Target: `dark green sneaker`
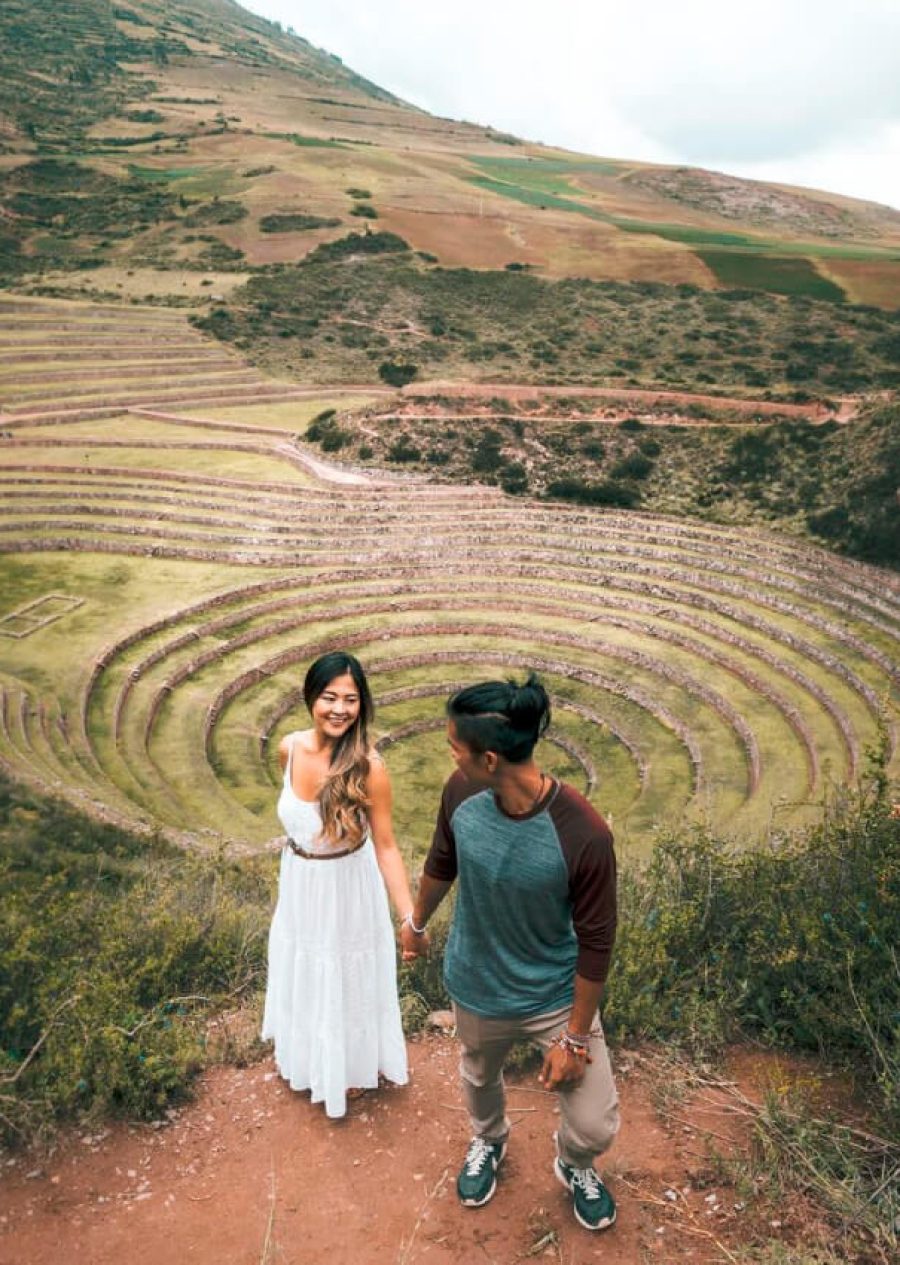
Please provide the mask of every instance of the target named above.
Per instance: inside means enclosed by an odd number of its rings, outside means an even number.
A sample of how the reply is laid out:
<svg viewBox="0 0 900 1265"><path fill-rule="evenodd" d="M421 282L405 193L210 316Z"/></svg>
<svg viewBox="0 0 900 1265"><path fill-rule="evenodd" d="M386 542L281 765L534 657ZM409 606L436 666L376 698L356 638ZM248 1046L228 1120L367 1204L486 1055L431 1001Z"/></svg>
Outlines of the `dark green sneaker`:
<svg viewBox="0 0 900 1265"><path fill-rule="evenodd" d="M506 1153L507 1141L492 1142L480 1137L475 1137L470 1143L463 1166L457 1178L457 1193L462 1204L473 1207L478 1207L487 1203L495 1193L497 1182L497 1171Z"/></svg>
<svg viewBox="0 0 900 1265"><path fill-rule="evenodd" d="M616 1208L614 1200L593 1168L577 1169L565 1163L557 1156L554 1162L554 1170L558 1179L574 1196L574 1214L578 1222L589 1230L598 1231L610 1228L616 1220Z"/></svg>

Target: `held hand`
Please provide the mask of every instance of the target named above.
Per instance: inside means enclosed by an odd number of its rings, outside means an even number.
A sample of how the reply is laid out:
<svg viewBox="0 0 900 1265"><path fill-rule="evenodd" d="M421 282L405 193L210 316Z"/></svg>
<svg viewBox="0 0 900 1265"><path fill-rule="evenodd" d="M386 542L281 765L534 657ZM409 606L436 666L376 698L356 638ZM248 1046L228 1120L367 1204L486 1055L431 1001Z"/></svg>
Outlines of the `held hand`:
<svg viewBox="0 0 900 1265"><path fill-rule="evenodd" d="M427 957L430 945L430 940L427 933L416 934L407 921L402 921L400 928L400 943L403 962L409 962L418 957Z"/></svg>
<svg viewBox="0 0 900 1265"><path fill-rule="evenodd" d="M580 1082L585 1072L586 1060L575 1055L557 1045L552 1045L546 1055L538 1079L542 1088L552 1090L563 1084L574 1084Z"/></svg>

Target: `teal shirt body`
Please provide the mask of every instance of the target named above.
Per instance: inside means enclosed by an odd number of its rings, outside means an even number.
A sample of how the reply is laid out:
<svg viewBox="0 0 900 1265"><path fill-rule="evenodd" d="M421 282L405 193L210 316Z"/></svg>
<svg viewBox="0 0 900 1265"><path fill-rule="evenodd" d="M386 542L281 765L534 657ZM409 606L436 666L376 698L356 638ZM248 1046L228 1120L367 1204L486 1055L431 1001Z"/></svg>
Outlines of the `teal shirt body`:
<svg viewBox="0 0 900 1265"><path fill-rule="evenodd" d="M525 820L512 820L498 809L492 792L484 790L458 804L450 820L456 847L458 881L453 923L445 953L444 976L449 994L464 1008L486 1017L525 1016L550 1012L571 1005L578 947L573 927L569 893L569 875L553 820L547 810Z"/></svg>

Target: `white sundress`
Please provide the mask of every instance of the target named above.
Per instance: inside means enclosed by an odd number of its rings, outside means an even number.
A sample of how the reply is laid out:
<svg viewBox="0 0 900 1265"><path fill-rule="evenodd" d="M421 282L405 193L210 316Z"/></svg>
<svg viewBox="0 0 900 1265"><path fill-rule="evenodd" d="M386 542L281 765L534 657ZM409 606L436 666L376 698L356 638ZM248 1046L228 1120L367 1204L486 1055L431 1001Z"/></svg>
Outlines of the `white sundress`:
<svg viewBox="0 0 900 1265"><path fill-rule="evenodd" d="M276 1067L294 1090L310 1090L312 1103L324 1102L327 1115L336 1119L346 1114L346 1092L349 1087L376 1088L380 1074L396 1084L408 1083L407 1059L397 993L395 940L386 891L370 835L360 848L345 856L319 860L296 855L286 844L281 859L278 899L269 935L267 983L262 1038L274 1040ZM292 787L292 740L276 811L288 836L307 852L329 852L320 837L321 821L317 803L299 799Z"/></svg>

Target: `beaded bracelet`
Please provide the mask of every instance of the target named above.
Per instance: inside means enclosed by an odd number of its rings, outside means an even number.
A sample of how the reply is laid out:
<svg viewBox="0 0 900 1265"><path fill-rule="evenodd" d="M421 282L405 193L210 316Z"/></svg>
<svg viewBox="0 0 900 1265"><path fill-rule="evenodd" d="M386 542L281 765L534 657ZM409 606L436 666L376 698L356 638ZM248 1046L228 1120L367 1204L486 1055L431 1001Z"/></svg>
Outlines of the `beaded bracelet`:
<svg viewBox="0 0 900 1265"><path fill-rule="evenodd" d="M589 1064L593 1061L588 1051L587 1044L578 1039L574 1038L571 1034L565 1032L559 1034L551 1043Z"/></svg>
<svg viewBox="0 0 900 1265"><path fill-rule="evenodd" d="M420 928L416 926L413 920L412 910L406 914L402 920L402 923L407 923L415 935L420 936L425 934L426 928L425 926Z"/></svg>

